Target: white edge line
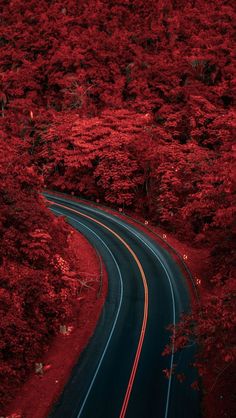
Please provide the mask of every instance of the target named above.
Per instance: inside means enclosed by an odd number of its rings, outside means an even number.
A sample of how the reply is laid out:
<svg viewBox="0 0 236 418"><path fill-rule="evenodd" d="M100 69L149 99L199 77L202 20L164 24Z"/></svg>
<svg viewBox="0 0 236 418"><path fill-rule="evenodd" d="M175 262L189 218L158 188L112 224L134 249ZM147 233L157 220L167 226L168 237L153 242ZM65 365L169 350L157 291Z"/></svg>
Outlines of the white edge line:
<svg viewBox="0 0 236 418"><path fill-rule="evenodd" d="M165 265L158 254L138 235L133 230L133 229L127 226L122 222L122 226L130 232L144 244L145 244L145 246L149 248L149 249L159 261L163 268L167 276L170 287L172 302L172 308L173 306L172 312L173 316L174 334L175 336L176 318L176 308L173 287L172 282L168 271ZM174 356L174 343L173 341L172 348L170 366L170 377L168 383L167 397L166 404L165 414L164 418L168 417L169 404L170 400L170 392L172 381L173 362ZM111 216L105 212L105 217L111 219L119 224L120 222L119 222L118 218ZM68 201L65 199L55 196L56 197L54 198L67 203ZM95 212L96 214L96 209L88 207L84 205L91 212ZM82 205L74 201L71 203L78 207ZM103 215L103 211L100 210L100 214ZM54 196L51 195L53 199Z"/></svg>
<svg viewBox="0 0 236 418"><path fill-rule="evenodd" d="M124 224L122 222L122 227L123 227L129 231L145 245L153 254L159 261L163 268L167 276L170 287L172 302L172 310L173 318L174 330L174 334L175 336L176 317L176 308L174 294L173 287L169 273L165 265L158 254L138 235L130 228ZM172 380L173 363L174 357L174 341L172 344L171 358L170 365L170 377L168 381L168 385L167 396L165 413L164 418L168 417L169 404L170 400L170 392Z"/></svg>
<svg viewBox="0 0 236 418"><path fill-rule="evenodd" d="M145 244L153 254L159 261L163 268L167 276L170 287L172 302L172 310L173 318L174 330L174 334L175 336L176 316L176 308L174 294L173 287L169 273L166 267L158 254L139 236L133 231L124 225L121 225L125 228L131 232L137 238L144 244ZM167 418L168 414L169 405L170 397L170 392L172 380L173 361L174 357L174 343L173 341L172 348L171 356L170 369L170 377L168 381L168 387L166 404L165 415L164 417Z"/></svg>
<svg viewBox="0 0 236 418"><path fill-rule="evenodd" d="M91 391L92 388L95 380L100 368L105 355L109 345L111 339L114 332L115 327L117 323L118 318L120 311L123 298L123 284L121 272L117 262L113 254L109 248L103 240L94 231L84 224L71 216L65 215L64 213L52 208L51 209L51 210L69 218L81 225L82 225L99 239L110 254L113 260L118 271L119 276L120 280L120 299L118 308L114 322L108 339L101 357L100 359L96 370L85 397L79 412L76 418L80 418L87 400ZM68 210L70 209L69 207Z"/></svg>

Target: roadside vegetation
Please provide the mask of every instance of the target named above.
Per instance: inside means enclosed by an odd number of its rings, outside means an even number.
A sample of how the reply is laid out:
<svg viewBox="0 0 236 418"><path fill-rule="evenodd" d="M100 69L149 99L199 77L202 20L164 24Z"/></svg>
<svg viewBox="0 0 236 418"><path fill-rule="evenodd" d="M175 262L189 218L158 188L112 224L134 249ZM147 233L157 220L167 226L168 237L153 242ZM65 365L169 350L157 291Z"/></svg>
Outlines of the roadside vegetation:
<svg viewBox="0 0 236 418"><path fill-rule="evenodd" d="M180 349L194 337L201 347L196 362L203 380L205 418L233 417L233 399L230 395L235 362L235 318L233 314L235 302L235 276L233 247L235 210L234 191L235 145L233 141L235 128L235 60L233 47L235 14L233 0L206 1L202 0L133 1L91 0L78 2L74 0L41 1L3 0L1 7L0 67L1 145L0 233L2 241L0 260L1 287L0 292L2 315L0 330L3 336L0 347L2 398L5 402L12 387L26 378L35 360L32 353L39 353L49 344L59 325L69 319L72 314L69 302L79 287L73 276L78 268L71 260L67 242L68 230L63 221L53 219L39 195L43 187L68 192L140 214L190 246L207 251L209 268L201 277L201 303L193 307L192 316L184 319L177 334L177 342ZM22 340L31 342L24 348Z"/></svg>

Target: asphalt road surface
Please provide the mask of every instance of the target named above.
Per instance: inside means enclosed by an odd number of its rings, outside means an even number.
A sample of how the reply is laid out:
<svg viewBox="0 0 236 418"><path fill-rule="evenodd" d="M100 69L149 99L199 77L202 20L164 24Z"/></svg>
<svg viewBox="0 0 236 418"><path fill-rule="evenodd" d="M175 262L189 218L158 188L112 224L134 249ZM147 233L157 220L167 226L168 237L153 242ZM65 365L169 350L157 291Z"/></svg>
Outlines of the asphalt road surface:
<svg viewBox="0 0 236 418"><path fill-rule="evenodd" d="M85 204L72 201L65 197L58 197L45 193L46 198L53 202L51 209L56 215L65 215L72 226L84 234L100 253L106 266L109 278L108 295L95 332L74 368L68 383L48 418L200 418L200 394L189 386L197 378L196 371L189 365L193 359L195 349L194 344L179 353L174 354L174 348L171 356L162 356L163 349L169 340L169 331L165 328L170 324L177 324L181 313L189 310L190 300L186 280L169 253L142 232L116 216ZM187 379L181 384L173 375L169 380L164 376L163 369L172 369L174 366L177 373L185 373Z"/></svg>

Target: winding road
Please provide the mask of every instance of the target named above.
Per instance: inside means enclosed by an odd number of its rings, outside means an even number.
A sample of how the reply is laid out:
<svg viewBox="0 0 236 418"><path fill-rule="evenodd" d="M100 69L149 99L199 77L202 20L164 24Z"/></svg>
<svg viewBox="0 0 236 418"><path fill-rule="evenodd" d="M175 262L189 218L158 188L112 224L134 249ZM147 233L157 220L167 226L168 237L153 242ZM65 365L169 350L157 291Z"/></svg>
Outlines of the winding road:
<svg viewBox="0 0 236 418"><path fill-rule="evenodd" d="M108 295L101 314L96 330L87 347L81 356L59 400L48 418L200 418L199 393L191 389L190 385L196 378L196 371L189 364L193 358L195 346L190 346L176 355L173 347L171 356L162 356L163 349L169 340L169 332L165 329L168 325L177 323L181 313L189 310L190 300L186 280L169 253L138 229L118 217L94 207L73 201L68 198L45 193L45 197L52 203L51 210L57 215L66 216L70 224L85 235L96 248L105 263L109 279ZM185 372L186 380L180 384L174 376L166 380L162 369L172 369L174 366L177 373Z"/></svg>

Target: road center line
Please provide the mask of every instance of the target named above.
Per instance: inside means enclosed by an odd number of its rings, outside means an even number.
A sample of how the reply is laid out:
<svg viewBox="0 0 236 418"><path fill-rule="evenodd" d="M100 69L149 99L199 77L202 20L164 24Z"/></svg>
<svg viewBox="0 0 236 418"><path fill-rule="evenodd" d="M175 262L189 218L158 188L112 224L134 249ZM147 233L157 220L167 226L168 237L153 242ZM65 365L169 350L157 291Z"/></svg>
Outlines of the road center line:
<svg viewBox="0 0 236 418"><path fill-rule="evenodd" d="M141 275L144 288L144 309L142 325L141 331L137 348L135 357L130 376L127 388L122 406L121 412L119 418L124 418L126 414L127 408L134 382L141 353L145 334L147 322L148 314L148 289L146 277L144 271L140 262L136 254L123 238L113 230L101 222L94 218L79 211L58 203L53 202L47 198L48 201L52 204L63 208L67 210L75 213L94 222L110 232L113 235L125 246L134 259L137 265ZM83 404L79 414L76 418L80 418L83 408L86 402L94 382L97 373L95 373L94 377L91 383L91 387L88 392L86 396ZM102 362L106 350L104 350L103 356L100 361ZM75 222L81 223L75 219L73 218ZM112 334L109 338L111 339Z"/></svg>
<svg viewBox="0 0 236 418"><path fill-rule="evenodd" d="M132 227L129 226L122 223L122 227L127 230L145 245L159 262L166 274L169 283L172 301L172 310L174 330L173 334L175 338L176 316L176 305L175 300L174 291L171 278L167 268L166 267L160 256L141 236L134 231ZM172 344L171 354L170 361L170 376L168 380L168 384L166 401L165 412L164 418L168 418L170 399L170 394L172 382L172 375L174 360L175 344L175 340L173 337ZM109 220L117 222L115 217L113 217L106 213L99 210L98 214L99 213ZM96 214L96 209L91 208L90 206L86 206L86 209L91 212L95 212ZM66 201L65 200L56 196L56 198L62 201ZM81 205L81 204L73 202L76 205Z"/></svg>
<svg viewBox="0 0 236 418"><path fill-rule="evenodd" d="M112 328L110 332L109 337L106 344L94 375L87 392L82 404L79 412L76 418L80 418L82 414L85 405L90 393L97 375L101 366L102 362L107 350L113 334L119 315L123 299L123 284L121 272L115 257L112 252L107 245L102 239L102 238L86 225L74 218L68 215L66 215L68 218L81 225L91 232L92 234L96 236L97 239L99 239L110 254L117 268L120 280L120 299L118 308ZM55 209L51 208L52 211L57 213L63 216L65 216L63 213Z"/></svg>

